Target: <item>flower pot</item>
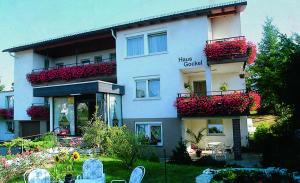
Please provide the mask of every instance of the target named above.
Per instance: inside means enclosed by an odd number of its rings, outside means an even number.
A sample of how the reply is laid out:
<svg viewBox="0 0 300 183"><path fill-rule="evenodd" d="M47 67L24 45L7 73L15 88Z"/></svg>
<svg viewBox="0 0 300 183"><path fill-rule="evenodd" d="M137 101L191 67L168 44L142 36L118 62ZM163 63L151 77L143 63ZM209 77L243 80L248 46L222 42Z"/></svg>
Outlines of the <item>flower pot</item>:
<svg viewBox="0 0 300 183"><path fill-rule="evenodd" d="M72 176L72 174L68 174L65 176L65 180L64 183L75 183L75 181Z"/></svg>
<svg viewBox="0 0 300 183"><path fill-rule="evenodd" d="M245 74L239 74L240 79L241 78L244 78L245 76Z"/></svg>
<svg viewBox="0 0 300 183"><path fill-rule="evenodd" d="M198 149L196 151L196 157L200 157L202 152L202 150Z"/></svg>

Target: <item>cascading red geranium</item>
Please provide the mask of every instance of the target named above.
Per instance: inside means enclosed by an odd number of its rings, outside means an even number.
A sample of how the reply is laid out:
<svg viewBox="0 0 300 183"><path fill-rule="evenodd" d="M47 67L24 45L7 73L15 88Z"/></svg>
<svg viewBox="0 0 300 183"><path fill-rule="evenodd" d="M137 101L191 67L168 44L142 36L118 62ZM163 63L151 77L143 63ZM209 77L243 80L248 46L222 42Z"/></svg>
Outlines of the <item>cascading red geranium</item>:
<svg viewBox="0 0 300 183"><path fill-rule="evenodd" d="M221 41L215 41L211 43L206 44L204 51L208 59L209 60L216 61L224 59L229 59L233 57L239 57L237 56L247 55L248 57L247 63L250 64L254 63L254 62L256 58L256 52L257 52L255 43L250 42L246 42L246 38L242 38L234 39L235 38L227 40Z"/></svg>
<svg viewBox="0 0 300 183"><path fill-rule="evenodd" d="M199 116L222 115L239 115L247 113L249 109L251 110L256 109L260 104L260 96L254 92L248 93L237 93L229 94L221 96L202 96L182 97L178 97L175 104L177 108L178 113L182 116ZM254 102L256 107L253 107Z"/></svg>
<svg viewBox="0 0 300 183"><path fill-rule="evenodd" d="M33 119L49 119L50 116L49 107L45 106L32 106L28 108L26 112L27 112L28 116L29 116Z"/></svg>
<svg viewBox="0 0 300 183"><path fill-rule="evenodd" d="M107 63L101 63L84 65L80 66L76 66L59 68L52 69L39 72L35 72L28 74L27 75L27 80L32 84L38 84L59 80L68 81L74 79L90 77L94 76L109 75L115 74L116 70L116 63L114 62L111 62Z"/></svg>
<svg viewBox="0 0 300 183"><path fill-rule="evenodd" d="M250 102L250 111L256 111L260 109L261 97L258 92L252 91L249 92Z"/></svg>
<svg viewBox="0 0 300 183"><path fill-rule="evenodd" d="M14 112L13 108L9 108L7 109L0 109L0 117L4 119L13 119Z"/></svg>

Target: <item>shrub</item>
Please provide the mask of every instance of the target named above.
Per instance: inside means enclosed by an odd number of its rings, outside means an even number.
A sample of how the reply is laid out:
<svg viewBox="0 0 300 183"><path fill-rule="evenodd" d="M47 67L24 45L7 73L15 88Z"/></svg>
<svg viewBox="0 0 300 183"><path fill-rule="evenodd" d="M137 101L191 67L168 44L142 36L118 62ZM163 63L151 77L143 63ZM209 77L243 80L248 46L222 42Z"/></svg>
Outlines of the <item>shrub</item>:
<svg viewBox="0 0 300 183"><path fill-rule="evenodd" d="M253 143L254 147L250 148L256 150L258 152L262 152L263 148L265 145L265 141L272 135L270 131L270 126L266 123L262 123L257 126L256 130L253 135Z"/></svg>
<svg viewBox="0 0 300 183"><path fill-rule="evenodd" d="M173 153L170 159L171 164L172 163L179 164L190 164L192 162L191 157L190 157L188 152L187 151L187 147L185 143L181 140L178 143L178 144L174 150L172 151Z"/></svg>
<svg viewBox="0 0 300 183"><path fill-rule="evenodd" d="M108 127L104 121L99 117L96 116L96 114L95 112L93 119L87 122L88 123L84 126L83 127L83 144L85 147L94 148L99 148L102 153L107 153L107 146L109 138L109 132Z"/></svg>
<svg viewBox="0 0 300 183"><path fill-rule="evenodd" d="M112 127L109 129L110 133L110 140L109 145L110 153L118 157L123 163L126 167L130 168L139 157L141 157L141 154L143 146L140 142L140 139L135 134L130 132L125 125L122 127Z"/></svg>

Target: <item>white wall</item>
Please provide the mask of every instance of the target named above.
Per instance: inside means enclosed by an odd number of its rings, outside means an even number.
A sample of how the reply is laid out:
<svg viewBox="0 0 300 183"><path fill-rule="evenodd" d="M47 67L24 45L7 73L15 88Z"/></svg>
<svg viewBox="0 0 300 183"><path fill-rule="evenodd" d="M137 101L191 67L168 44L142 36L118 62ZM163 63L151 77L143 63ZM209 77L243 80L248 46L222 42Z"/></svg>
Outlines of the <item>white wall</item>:
<svg viewBox="0 0 300 183"><path fill-rule="evenodd" d="M44 66L44 57L35 53L34 54L32 50L28 50L26 51L18 52L15 54L14 71L14 104L15 102L14 109L14 120L30 120L30 118L27 114L26 112L27 108L31 106L33 102L34 103L42 103L44 102L43 98L41 98L33 97L33 89L30 83L27 81L26 76L29 73L31 73L33 68L43 68Z"/></svg>
<svg viewBox="0 0 300 183"><path fill-rule="evenodd" d="M201 143L201 148L203 148L207 147L207 143L212 142L221 142L225 144L225 146L232 146L233 144L233 135L232 122L232 118L222 118L224 126L224 135L218 135L220 136L212 135L207 135L207 130L203 132L203 135L205 135L202 139ZM207 119L211 119L209 118L187 118L183 119L183 132L182 136L184 140L189 138L186 132L187 129L191 129L194 133L198 133L199 129L207 128ZM247 146L248 142L247 120L245 116L240 117L241 142L242 146ZM188 148L190 148L190 144L188 144ZM217 119L215 118L210 118L213 119Z"/></svg>
<svg viewBox="0 0 300 183"><path fill-rule="evenodd" d="M150 26L129 30L117 32L117 42L116 46L117 54L117 72L118 84L125 85L126 89L125 94L123 97L123 118L158 118L177 117L176 109L174 105L177 95L183 88L183 78L180 69L186 68L183 63L178 61L178 57L192 57L193 60L202 61L204 66L194 66L194 68L204 67L206 64L206 58L203 51L206 41L208 38L208 21L207 17L200 17L196 18L188 19L173 22ZM126 58L126 37L150 32L161 31L167 31L167 53L155 55L148 55L132 58ZM152 76L154 75L160 77L160 99L156 100L135 100L135 83L134 78L144 76ZM140 110L142 106L144 110Z"/></svg>
<svg viewBox="0 0 300 183"><path fill-rule="evenodd" d="M241 27L240 14L238 13L234 15L218 16L220 17L211 18L212 34L212 39L217 39L226 38L230 37L241 36Z"/></svg>

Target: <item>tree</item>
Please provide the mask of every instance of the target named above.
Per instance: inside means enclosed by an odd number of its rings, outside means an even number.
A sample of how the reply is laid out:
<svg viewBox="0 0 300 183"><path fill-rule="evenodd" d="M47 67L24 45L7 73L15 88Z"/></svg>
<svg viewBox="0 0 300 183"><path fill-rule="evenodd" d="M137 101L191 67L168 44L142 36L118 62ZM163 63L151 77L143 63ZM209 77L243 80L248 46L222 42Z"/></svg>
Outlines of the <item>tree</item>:
<svg viewBox="0 0 300 183"><path fill-rule="evenodd" d="M248 68L248 72L252 75L247 79L247 87L251 89L257 90L260 94L262 99L261 104L261 110L273 113L278 113L282 108L282 100L280 99L279 88L283 88L285 81L281 77L286 64L287 64L289 56L290 56L288 52L289 48L282 47L288 43L284 41L284 36L280 34L277 27L273 25L271 18L267 18L263 27L263 37L259 45L259 54L257 55L257 59L253 65Z"/></svg>

